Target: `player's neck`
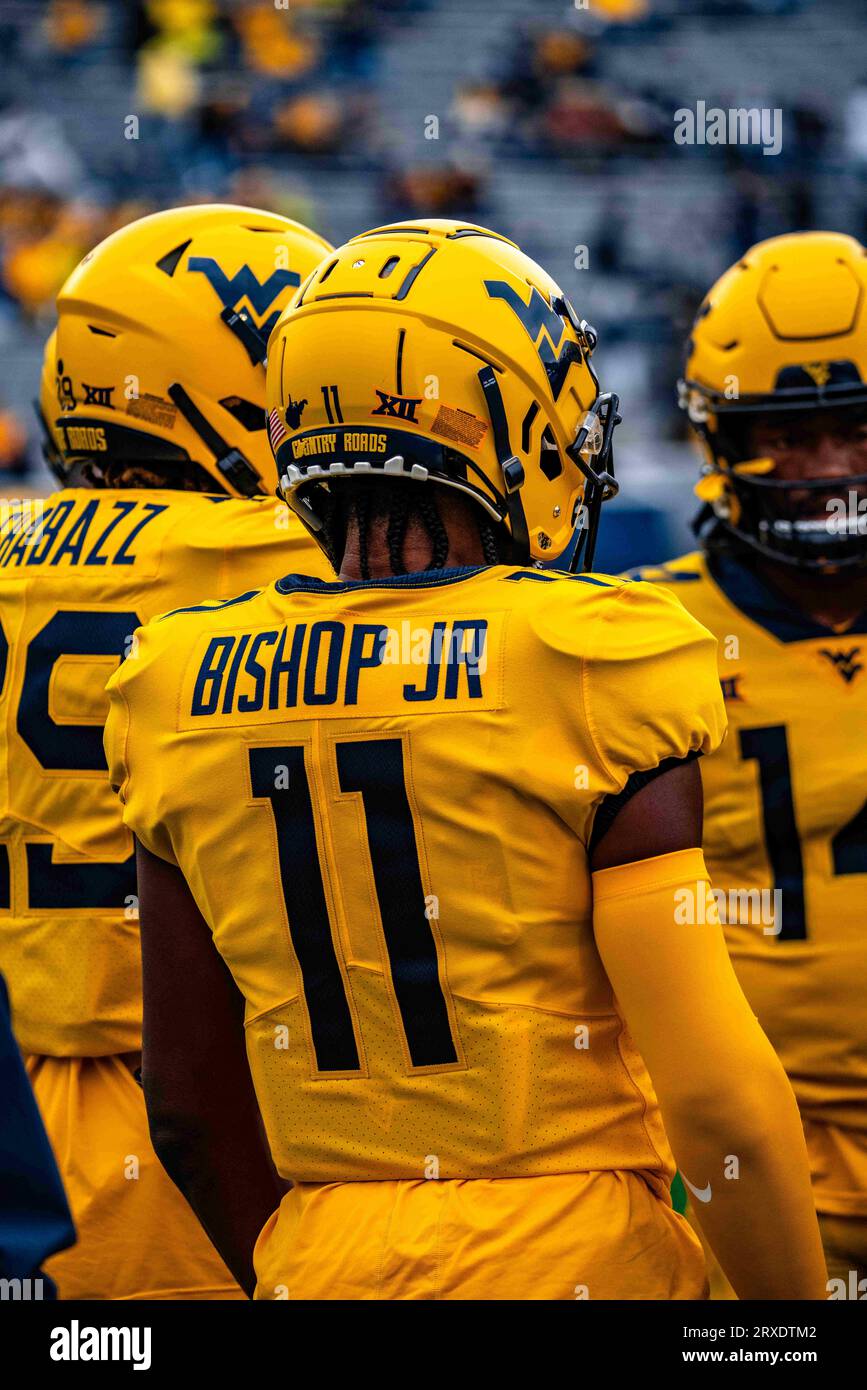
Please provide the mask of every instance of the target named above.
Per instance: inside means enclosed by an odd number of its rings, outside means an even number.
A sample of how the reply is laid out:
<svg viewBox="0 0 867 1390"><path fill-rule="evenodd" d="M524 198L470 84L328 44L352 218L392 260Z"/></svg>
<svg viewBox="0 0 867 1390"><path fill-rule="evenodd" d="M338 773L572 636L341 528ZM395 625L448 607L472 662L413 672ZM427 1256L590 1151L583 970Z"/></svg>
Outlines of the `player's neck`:
<svg viewBox="0 0 867 1390"><path fill-rule="evenodd" d="M463 525L459 522L445 525L450 547L443 568L484 565L485 561L478 529L470 525ZM388 525L386 518L378 518L369 525L367 544L367 559L370 578L376 579L387 578L394 574L391 562L387 535ZM431 563L432 555L431 541L424 529L410 523L403 543L402 558L406 573L424 572ZM348 530L345 550L339 573L340 580L357 581L363 579L357 526L351 521Z"/></svg>
<svg viewBox="0 0 867 1390"><path fill-rule="evenodd" d="M817 622L832 628L844 628L867 610L867 573L861 571L856 574L843 572L836 575L824 575L792 569L770 562L760 561L758 568L763 579L793 605Z"/></svg>

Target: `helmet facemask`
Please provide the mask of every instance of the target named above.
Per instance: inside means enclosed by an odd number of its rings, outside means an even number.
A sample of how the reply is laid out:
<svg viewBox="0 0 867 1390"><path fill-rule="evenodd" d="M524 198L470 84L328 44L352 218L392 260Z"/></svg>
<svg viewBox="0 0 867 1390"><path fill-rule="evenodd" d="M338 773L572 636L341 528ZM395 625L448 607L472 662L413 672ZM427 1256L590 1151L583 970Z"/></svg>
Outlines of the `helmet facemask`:
<svg viewBox="0 0 867 1390"><path fill-rule="evenodd" d="M796 568L827 573L867 566L867 471L786 478L775 475L778 466L751 443L751 424L776 420L796 428L799 414L818 420L827 415L829 426L867 424L867 391L860 403L817 407L815 398L793 408L791 401L722 410L698 420L689 413L712 461L696 493L711 504L713 517L728 537L777 563Z"/></svg>
<svg viewBox="0 0 867 1390"><path fill-rule="evenodd" d="M705 543L735 543L781 565L828 574L867 566L867 472L867 439L853 430L867 418L867 251L854 238L835 232L811 231L778 236L754 245L712 285L699 308L686 347L685 379L679 383L680 402L702 444L707 466L695 492L709 506L698 520Z"/></svg>

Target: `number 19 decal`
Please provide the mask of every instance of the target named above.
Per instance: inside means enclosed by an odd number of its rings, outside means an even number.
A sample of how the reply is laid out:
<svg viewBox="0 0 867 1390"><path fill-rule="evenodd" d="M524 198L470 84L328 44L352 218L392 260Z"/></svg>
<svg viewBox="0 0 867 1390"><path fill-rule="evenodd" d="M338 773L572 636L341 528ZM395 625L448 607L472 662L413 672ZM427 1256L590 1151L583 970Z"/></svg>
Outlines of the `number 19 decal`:
<svg viewBox="0 0 867 1390"><path fill-rule="evenodd" d="M366 821L369 853L394 992L413 1068L446 1067L459 1061L440 975L436 941L427 917L412 814L406 787L401 738L337 742L336 755L340 791L361 795ZM302 744L249 749L253 797L270 802L276 828L281 881L292 944L298 960L318 1068L322 1072L361 1071L347 988L335 952L316 840L314 815ZM288 769L288 778L274 775L280 765Z"/></svg>

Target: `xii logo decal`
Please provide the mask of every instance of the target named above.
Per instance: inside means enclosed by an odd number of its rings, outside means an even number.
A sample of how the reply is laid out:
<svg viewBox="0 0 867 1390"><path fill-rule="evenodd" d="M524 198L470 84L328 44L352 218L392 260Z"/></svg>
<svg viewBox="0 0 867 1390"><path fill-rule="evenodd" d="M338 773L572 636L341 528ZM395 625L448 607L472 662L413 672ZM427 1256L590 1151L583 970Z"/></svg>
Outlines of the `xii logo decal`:
<svg viewBox="0 0 867 1390"><path fill-rule="evenodd" d="M115 387L103 386L92 386L82 382L85 395L84 405L95 405L103 408L114 409L111 396Z"/></svg>
<svg viewBox="0 0 867 1390"><path fill-rule="evenodd" d="M386 416L408 422L418 423L416 413L417 408L421 403L421 398L408 398L391 394L375 388L379 403L370 413L374 416Z"/></svg>

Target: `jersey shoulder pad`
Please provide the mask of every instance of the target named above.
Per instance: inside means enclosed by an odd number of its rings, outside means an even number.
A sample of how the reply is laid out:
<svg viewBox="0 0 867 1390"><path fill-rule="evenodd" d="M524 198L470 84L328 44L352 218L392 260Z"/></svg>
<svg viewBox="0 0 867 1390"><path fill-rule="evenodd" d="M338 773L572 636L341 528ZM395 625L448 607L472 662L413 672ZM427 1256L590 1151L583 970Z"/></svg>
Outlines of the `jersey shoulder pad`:
<svg viewBox="0 0 867 1390"><path fill-rule="evenodd" d="M604 760L621 785L632 772L649 770L665 759L714 750L725 736L726 720L717 670L717 641L668 588L634 581L621 587L613 601L598 609L598 620L589 636L585 670L586 711L595 742Z"/></svg>
<svg viewBox="0 0 867 1390"><path fill-rule="evenodd" d="M493 571L491 578L502 594L521 627L544 646L568 655L580 656L585 649L588 626L599 609L609 606L620 590L630 585L627 579L601 574L571 574L562 571L528 568L503 567L501 572Z"/></svg>
<svg viewBox="0 0 867 1390"><path fill-rule="evenodd" d="M183 497L183 505L177 508L176 524L172 531L172 540L180 548L199 550L223 550L249 546L260 546L278 538L276 520L279 509L285 506L275 498L260 498L242 499L187 492Z"/></svg>
<svg viewBox="0 0 867 1390"><path fill-rule="evenodd" d="M252 589L226 600L205 600L156 615L136 630L129 654L113 674L107 686L110 696L113 691L127 699L134 690L137 698L142 698L141 689L146 688L156 694L164 687L172 686L172 671L182 672L192 644L200 633L222 619L227 610L239 610L252 603L262 593L262 589ZM155 675L154 668L158 666L160 671Z"/></svg>

